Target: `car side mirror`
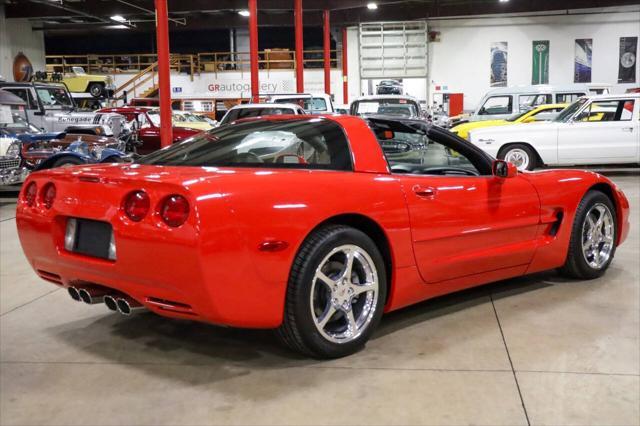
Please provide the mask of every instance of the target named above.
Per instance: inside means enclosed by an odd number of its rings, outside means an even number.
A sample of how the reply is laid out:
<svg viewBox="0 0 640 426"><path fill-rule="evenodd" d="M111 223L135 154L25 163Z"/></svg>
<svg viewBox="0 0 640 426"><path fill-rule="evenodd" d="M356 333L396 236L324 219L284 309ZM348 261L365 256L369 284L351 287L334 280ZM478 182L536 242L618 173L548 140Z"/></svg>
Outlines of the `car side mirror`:
<svg viewBox="0 0 640 426"><path fill-rule="evenodd" d="M492 171L494 176L502 178L511 178L517 176L518 170L516 166L511 163L504 160L495 160L492 165Z"/></svg>

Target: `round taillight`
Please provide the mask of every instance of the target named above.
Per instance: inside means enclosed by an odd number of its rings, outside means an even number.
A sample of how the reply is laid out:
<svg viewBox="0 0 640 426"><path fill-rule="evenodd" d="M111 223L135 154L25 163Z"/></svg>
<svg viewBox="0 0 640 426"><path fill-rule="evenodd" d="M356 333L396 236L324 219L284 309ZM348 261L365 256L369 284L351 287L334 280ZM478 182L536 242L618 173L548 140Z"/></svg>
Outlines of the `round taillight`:
<svg viewBox="0 0 640 426"><path fill-rule="evenodd" d="M180 195L174 194L165 198L161 204L160 209L160 215L163 221L168 225L172 227L178 227L185 223L189 214L189 204L187 199Z"/></svg>
<svg viewBox="0 0 640 426"><path fill-rule="evenodd" d="M142 220L147 214L150 208L150 202L149 197L146 192L142 191L134 191L127 195L124 201L124 211L127 217L133 221L138 222Z"/></svg>
<svg viewBox="0 0 640 426"><path fill-rule="evenodd" d="M54 184L53 183L49 183L44 186L44 187L42 191L42 203L48 210L52 207L54 200L56 196L56 188Z"/></svg>
<svg viewBox="0 0 640 426"><path fill-rule="evenodd" d="M37 186L35 182L32 182L26 187L24 195L25 199L26 202L29 207L33 207L35 203L37 192Z"/></svg>

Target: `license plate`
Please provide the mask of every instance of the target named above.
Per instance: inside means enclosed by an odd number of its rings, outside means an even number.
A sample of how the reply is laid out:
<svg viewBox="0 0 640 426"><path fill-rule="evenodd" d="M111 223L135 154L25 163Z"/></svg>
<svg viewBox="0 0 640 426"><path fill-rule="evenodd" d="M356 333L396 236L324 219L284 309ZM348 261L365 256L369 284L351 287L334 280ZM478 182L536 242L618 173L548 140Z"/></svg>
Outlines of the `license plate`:
<svg viewBox="0 0 640 426"><path fill-rule="evenodd" d="M115 240L112 227L110 223L86 219L74 218L68 218L67 223L65 237L65 249L72 252L88 256L112 260L116 260Z"/></svg>

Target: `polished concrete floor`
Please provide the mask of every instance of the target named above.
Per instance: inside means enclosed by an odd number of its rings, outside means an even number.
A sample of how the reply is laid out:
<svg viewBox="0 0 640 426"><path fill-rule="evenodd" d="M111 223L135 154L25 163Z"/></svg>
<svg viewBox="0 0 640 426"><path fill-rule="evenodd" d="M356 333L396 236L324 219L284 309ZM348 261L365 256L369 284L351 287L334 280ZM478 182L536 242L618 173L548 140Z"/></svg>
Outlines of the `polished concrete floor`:
<svg viewBox="0 0 640 426"><path fill-rule="evenodd" d="M0 302L0 425L365 425L636 425L640 423L640 178L637 172L612 176L626 192L632 204L632 230L629 239L619 250L612 266L603 278L588 282L567 281L551 273L510 280L434 300L388 315L364 351L348 358L327 362L300 358L279 347L269 332L226 329L195 323L170 321L147 313L128 318L109 313L104 307L72 303L65 292L37 278L23 257L16 234L13 203L0 206L1 271Z"/></svg>

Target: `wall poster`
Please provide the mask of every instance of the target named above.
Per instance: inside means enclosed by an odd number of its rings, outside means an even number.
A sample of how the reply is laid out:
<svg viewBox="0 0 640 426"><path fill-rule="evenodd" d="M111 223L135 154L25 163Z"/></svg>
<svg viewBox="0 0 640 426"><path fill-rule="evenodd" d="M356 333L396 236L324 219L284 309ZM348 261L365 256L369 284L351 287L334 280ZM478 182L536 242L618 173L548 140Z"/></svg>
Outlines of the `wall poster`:
<svg viewBox="0 0 640 426"><path fill-rule="evenodd" d="M549 54L550 44L549 40L540 40L538 41L533 41L533 46L532 53L533 51L532 72L532 84L549 84Z"/></svg>
<svg viewBox="0 0 640 426"><path fill-rule="evenodd" d="M508 42L491 42L491 63L490 86L493 87L507 87L507 74L508 52Z"/></svg>
<svg viewBox="0 0 640 426"><path fill-rule="evenodd" d="M638 44L638 37L620 37L619 54L618 83L636 83L637 42Z"/></svg>
<svg viewBox="0 0 640 426"><path fill-rule="evenodd" d="M592 59L592 39L576 39L575 42L574 71L574 83L591 83Z"/></svg>

